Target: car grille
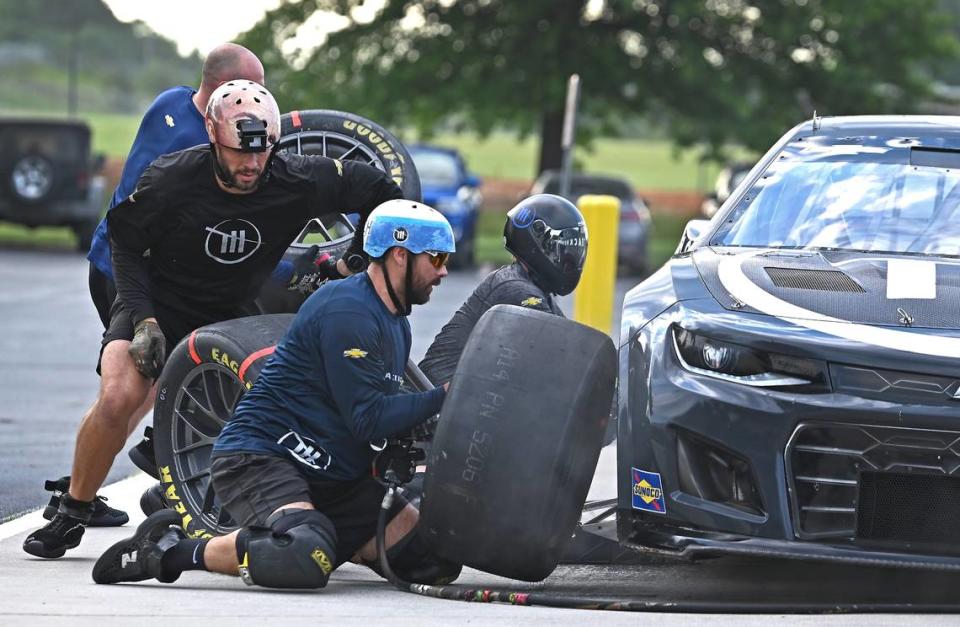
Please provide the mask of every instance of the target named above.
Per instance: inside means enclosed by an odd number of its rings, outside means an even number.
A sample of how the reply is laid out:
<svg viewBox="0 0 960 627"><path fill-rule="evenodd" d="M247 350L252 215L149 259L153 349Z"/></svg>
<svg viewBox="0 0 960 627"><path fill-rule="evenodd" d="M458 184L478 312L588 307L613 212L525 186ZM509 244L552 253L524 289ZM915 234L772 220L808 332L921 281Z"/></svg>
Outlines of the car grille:
<svg viewBox="0 0 960 627"><path fill-rule="evenodd" d="M869 541L936 545L938 550L954 553L960 550L960 527L956 524L960 516L960 477L913 474L864 472L860 479L857 513L857 538Z"/></svg>
<svg viewBox="0 0 960 627"><path fill-rule="evenodd" d="M955 431L856 425L824 424L800 424L786 447L787 478L796 537L803 539L834 538L855 539L857 534L857 505L861 476L865 473L893 473L960 477L960 431Z"/></svg>

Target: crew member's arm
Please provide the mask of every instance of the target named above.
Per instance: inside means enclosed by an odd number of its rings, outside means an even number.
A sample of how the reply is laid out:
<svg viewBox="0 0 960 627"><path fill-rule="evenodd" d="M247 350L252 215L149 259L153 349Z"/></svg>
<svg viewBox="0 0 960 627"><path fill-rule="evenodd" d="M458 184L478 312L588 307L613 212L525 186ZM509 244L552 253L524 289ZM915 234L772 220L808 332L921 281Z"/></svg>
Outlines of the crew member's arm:
<svg viewBox="0 0 960 627"><path fill-rule="evenodd" d="M342 171L338 208L343 213L359 213L360 218L352 241L337 266L342 274L349 274L357 272L359 268L347 267L352 257L359 256L365 261L362 237L367 218L376 207L386 201L402 198L402 191L389 175L369 165L355 161L341 161Z"/></svg>
<svg viewBox="0 0 960 627"><path fill-rule="evenodd" d="M151 165L139 181L136 191L108 212L107 218L110 235L115 278L118 296L130 313L134 325L147 318L155 318L147 261L144 255L154 242L159 241L164 226L162 218L163 198L155 186L156 173Z"/></svg>
<svg viewBox="0 0 960 627"><path fill-rule="evenodd" d="M363 441L376 440L404 433L439 412L445 395L443 386L425 392L409 394L388 394L389 390L396 385L390 379L404 374L389 371L383 362L382 339L376 322L369 316L360 316L344 312L324 315L320 349L330 391L340 413L345 419L354 436Z"/></svg>

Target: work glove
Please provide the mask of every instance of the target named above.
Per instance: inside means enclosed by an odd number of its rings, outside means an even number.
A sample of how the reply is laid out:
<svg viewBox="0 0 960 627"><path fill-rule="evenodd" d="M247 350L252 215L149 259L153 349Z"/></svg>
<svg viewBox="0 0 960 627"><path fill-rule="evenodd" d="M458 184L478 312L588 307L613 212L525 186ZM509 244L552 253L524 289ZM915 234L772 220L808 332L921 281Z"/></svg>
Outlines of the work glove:
<svg viewBox="0 0 960 627"><path fill-rule="evenodd" d="M420 442L427 442L432 441L439 419L439 413L412 428L410 432L410 437L414 440Z"/></svg>
<svg viewBox="0 0 960 627"><path fill-rule="evenodd" d="M373 461L373 476L389 483L404 484L409 483L415 475L417 463L426 459L426 455L423 449L413 447L413 441L402 441L390 443L376 455Z"/></svg>
<svg viewBox="0 0 960 627"><path fill-rule="evenodd" d="M319 245L313 245L298 257L293 263L293 274L286 289L293 291L297 291L304 295L308 295L314 292L327 280L344 278L336 268L336 259L325 253L318 258Z"/></svg>
<svg viewBox="0 0 960 627"><path fill-rule="evenodd" d="M134 337L128 350L129 355L133 358L137 370L145 377L152 379L159 377L166 359L166 338L155 321L149 320L142 320L135 327Z"/></svg>

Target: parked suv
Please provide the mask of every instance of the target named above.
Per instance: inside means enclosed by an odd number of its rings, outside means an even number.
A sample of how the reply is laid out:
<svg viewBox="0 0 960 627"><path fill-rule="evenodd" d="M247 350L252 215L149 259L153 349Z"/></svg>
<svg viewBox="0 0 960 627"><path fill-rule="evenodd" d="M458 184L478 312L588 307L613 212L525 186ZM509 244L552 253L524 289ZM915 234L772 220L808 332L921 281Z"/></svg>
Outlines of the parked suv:
<svg viewBox="0 0 960 627"><path fill-rule="evenodd" d="M479 189L480 179L469 172L462 156L454 149L422 144L408 147L420 178L423 201L443 214L451 224L456 240L456 254L451 256L450 263L453 268L466 268L474 265L476 226L482 199Z"/></svg>
<svg viewBox="0 0 960 627"><path fill-rule="evenodd" d="M102 166L103 156L92 157L90 153L91 132L88 124L78 121L27 119L0 119L0 146L4 147L0 159L0 219L30 227L45 226L68 226L77 234L79 249L85 251L89 248L93 233L99 221L103 207L103 177L93 175Z"/></svg>
<svg viewBox="0 0 960 627"><path fill-rule="evenodd" d="M580 196L597 194L616 196L620 201L620 218L618 230L618 264L621 270L627 273L645 275L648 269L647 252L647 244L650 228L650 212L643 199L638 196L630 184L623 178L576 173L571 175L569 198L574 203ZM535 181L530 191L530 195L543 193L560 194L560 172L556 170L545 170Z"/></svg>

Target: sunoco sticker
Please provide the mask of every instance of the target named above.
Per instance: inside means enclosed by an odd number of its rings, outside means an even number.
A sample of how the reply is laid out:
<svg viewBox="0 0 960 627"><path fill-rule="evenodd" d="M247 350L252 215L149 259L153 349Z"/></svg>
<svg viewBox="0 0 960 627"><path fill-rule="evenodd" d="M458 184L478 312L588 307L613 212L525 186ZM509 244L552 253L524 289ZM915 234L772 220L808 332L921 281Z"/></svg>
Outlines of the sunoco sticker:
<svg viewBox="0 0 960 627"><path fill-rule="evenodd" d="M661 477L659 473L645 471L633 467L631 471L632 485L632 508L666 515L666 510L662 487Z"/></svg>

